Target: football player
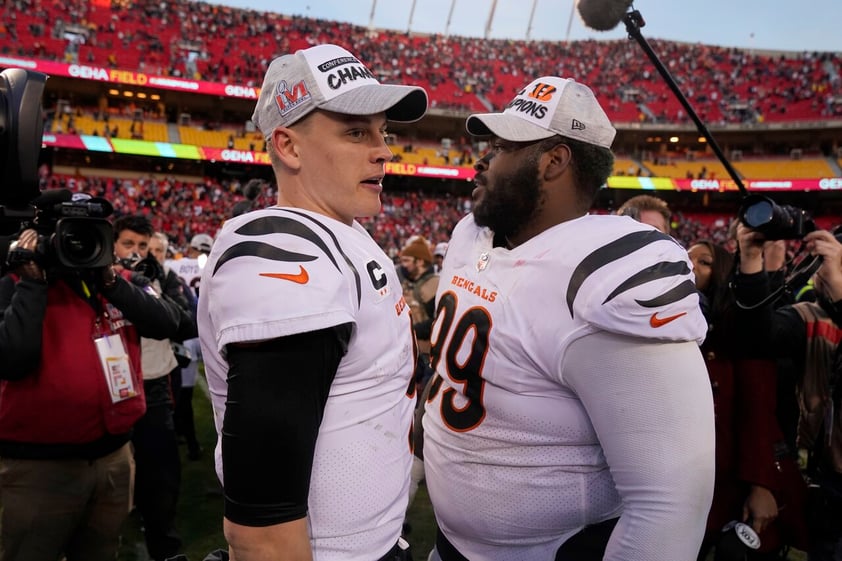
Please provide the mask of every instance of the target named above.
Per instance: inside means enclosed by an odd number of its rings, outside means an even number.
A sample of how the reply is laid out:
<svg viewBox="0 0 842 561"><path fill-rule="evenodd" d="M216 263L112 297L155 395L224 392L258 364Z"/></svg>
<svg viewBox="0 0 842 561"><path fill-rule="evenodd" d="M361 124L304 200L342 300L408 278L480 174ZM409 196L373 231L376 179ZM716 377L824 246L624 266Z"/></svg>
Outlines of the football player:
<svg viewBox="0 0 842 561"><path fill-rule="evenodd" d="M671 237L628 217L588 215L589 206L612 170L614 129L589 87L560 77L541 77L524 87L502 113L471 115L466 123L469 134L489 139L490 151L475 164L474 210L455 227L443 265L432 334L434 377L423 421L426 480L440 530L434 555L444 560L605 560L693 561L698 552L712 495L714 467L714 431L711 389L698 346L706 332L688 255Z"/></svg>
<svg viewBox="0 0 842 561"><path fill-rule="evenodd" d="M320 45L277 58L270 64L252 120L264 134L280 193L277 206L240 215L225 222L203 271L199 301L200 336L219 438L216 466L225 491L225 535L236 561L301 560L404 559L406 545L400 537L407 502L411 461L410 431L415 397L413 378L415 355L410 316L393 263L355 218L379 213L385 165L393 156L385 142L386 120L412 122L426 113L427 96L423 88L383 84L351 53L335 45Z"/></svg>

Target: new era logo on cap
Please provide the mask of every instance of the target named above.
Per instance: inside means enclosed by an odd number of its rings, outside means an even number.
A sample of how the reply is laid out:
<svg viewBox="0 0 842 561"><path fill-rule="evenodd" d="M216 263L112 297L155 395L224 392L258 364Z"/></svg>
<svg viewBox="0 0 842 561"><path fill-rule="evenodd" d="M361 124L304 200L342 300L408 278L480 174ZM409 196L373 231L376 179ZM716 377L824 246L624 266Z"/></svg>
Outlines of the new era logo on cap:
<svg viewBox="0 0 842 561"><path fill-rule="evenodd" d="M518 142L539 140L559 135L610 149L616 132L591 90L586 86L571 79L549 76L544 76L533 81L519 92L502 113L475 114L469 117L466 126L469 133L479 136L493 135L506 140Z"/></svg>

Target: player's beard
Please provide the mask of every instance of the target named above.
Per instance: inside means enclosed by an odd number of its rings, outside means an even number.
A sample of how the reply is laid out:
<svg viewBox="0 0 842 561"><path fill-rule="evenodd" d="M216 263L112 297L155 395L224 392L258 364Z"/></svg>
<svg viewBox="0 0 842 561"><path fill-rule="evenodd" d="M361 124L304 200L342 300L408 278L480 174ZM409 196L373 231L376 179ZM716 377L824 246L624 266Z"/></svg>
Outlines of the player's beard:
<svg viewBox="0 0 842 561"><path fill-rule="evenodd" d="M492 179L486 175L483 193L473 208L474 221L480 226L489 227L499 237L511 237L518 233L538 212L543 201L538 165L541 152L533 152L524 158L519 166L509 172L499 173Z"/></svg>

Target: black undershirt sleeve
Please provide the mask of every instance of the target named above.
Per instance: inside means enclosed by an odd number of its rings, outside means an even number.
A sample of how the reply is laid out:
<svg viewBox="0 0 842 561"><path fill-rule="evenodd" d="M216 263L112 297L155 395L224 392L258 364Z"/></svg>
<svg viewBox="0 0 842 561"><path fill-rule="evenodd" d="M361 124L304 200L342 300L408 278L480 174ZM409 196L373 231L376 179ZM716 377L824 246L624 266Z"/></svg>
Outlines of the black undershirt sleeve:
<svg viewBox="0 0 842 561"><path fill-rule="evenodd" d="M222 453L226 519L241 525L259 527L272 525L299 519L306 515L310 480L315 446L330 388L340 361L346 351L352 328L351 323L331 328L284 337L257 344L228 345L228 393L222 431Z"/></svg>

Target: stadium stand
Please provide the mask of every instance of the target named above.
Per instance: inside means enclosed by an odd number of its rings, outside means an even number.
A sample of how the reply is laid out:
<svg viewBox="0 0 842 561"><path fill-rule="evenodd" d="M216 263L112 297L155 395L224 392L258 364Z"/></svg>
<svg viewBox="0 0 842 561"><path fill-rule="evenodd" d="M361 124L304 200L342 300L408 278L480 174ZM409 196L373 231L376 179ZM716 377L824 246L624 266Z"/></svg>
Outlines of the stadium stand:
<svg viewBox="0 0 842 561"><path fill-rule="evenodd" d="M433 126L424 133L402 131L394 140L395 163L470 168L483 149L458 138L466 113L503 107L526 76L558 72L592 84L619 129L615 176L711 179L728 178L724 167L704 144L680 149L659 139L666 126L687 127L688 117L632 41L534 42L417 35L181 0L145 0L138 2L17 0L0 8L0 53L254 87L272 56L322 41L338 42L359 53L383 80L422 84L431 95L431 114L447 115L455 125L445 133ZM748 179L840 177L839 138L817 146L810 133L810 123L842 121L842 53L766 53L653 39L649 41L680 82L703 121L727 133L754 126L778 138L766 156L761 141L745 153L752 156L733 162L741 177ZM210 102L186 95L168 100L124 99L121 92L90 94L64 82L49 111L49 131L174 143L251 152L264 150L262 135L244 128L250 112L215 114ZM119 212L142 211L152 213L179 246L194 233L210 231L227 216L226 209L241 199L239 177L251 174L247 165L237 171L217 165L143 179L135 161L122 171L118 157L107 163L51 162L59 172L47 181L50 185L74 183L74 188L116 197ZM442 184L446 180L414 178L394 182L408 195L386 200L383 219L369 224L387 245L398 246L413 227L427 228L423 233L432 240L448 235L451 221L414 223L409 214L450 215L450 208L465 210L470 186L450 186L453 195L426 194L432 206L418 207L414 192ZM808 131L797 140L785 129L767 128L773 123L797 124ZM681 210L709 204L707 193L674 207ZM804 158L789 157L790 146L804 145ZM646 138L647 126L659 131L655 143ZM440 141L445 134L457 140L446 146ZM719 219L692 218L708 226ZM273 197L265 194L261 201L270 204ZM172 168L153 162L152 168ZM711 207L709 216L722 215Z"/></svg>
<svg viewBox="0 0 842 561"><path fill-rule="evenodd" d="M391 80L422 85L431 93L433 107L471 111L503 106L527 76L562 73L592 85L604 102L613 121L623 123L687 122L687 115L631 41L532 42L503 40L477 41L472 38L410 35L343 24L219 6L185 0L99 3L74 0L64 3L21 0L6 4L1 13L6 24L1 52L221 82L257 85L268 61L278 54L327 40L341 43L360 54L385 81ZM842 116L842 88L839 77L840 53L753 53L738 49L652 40L653 47L680 81L700 116L708 123L771 123Z"/></svg>
<svg viewBox="0 0 842 561"><path fill-rule="evenodd" d="M463 172L459 179L396 173L386 176L380 215L360 221L392 258L410 236L421 235L434 243L447 241L456 222L470 210L472 184L463 177L485 148L464 138L464 120L468 113L502 108L529 76L561 73L592 85L618 129L614 173L628 184L601 190L593 212L610 213L645 188L667 200L673 210L673 235L685 246L702 238L728 244L728 227L737 212L740 194L718 182L729 177L724 166L698 137L683 109L633 41L556 42L497 40L403 33L184 0L10 0L0 5L0 55L113 69L257 88L272 57L325 41L340 43L360 55L382 80L422 85L431 97L431 112L416 128L390 128L395 163ZM764 52L651 39L650 43L674 75L696 110L719 138L742 179L812 179L822 190L772 192L777 201L808 209L822 229L842 224L842 53ZM274 205L278 194L267 166L207 156L195 159L48 146L42 151L40 176L42 188L65 188L107 198L116 208L115 216L141 212L170 238L173 252L184 251L195 233L214 234L243 198L243 187L251 177L268 181L254 206ZM256 159L265 148L262 135L247 128L254 100L140 88L118 88L115 83L63 77L48 80L46 96L47 131L185 145L189 148L233 149ZM651 179L673 178L683 189L658 186ZM142 91L149 97L126 98L124 89Z"/></svg>

